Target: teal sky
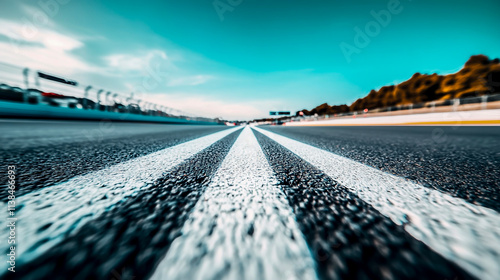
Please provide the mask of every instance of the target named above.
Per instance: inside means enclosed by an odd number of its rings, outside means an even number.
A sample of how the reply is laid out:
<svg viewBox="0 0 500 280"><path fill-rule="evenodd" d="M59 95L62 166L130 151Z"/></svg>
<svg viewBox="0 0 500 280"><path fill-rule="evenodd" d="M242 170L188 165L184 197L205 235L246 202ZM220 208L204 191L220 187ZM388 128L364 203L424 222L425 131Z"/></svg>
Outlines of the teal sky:
<svg viewBox="0 0 500 280"><path fill-rule="evenodd" d="M95 84L124 93L139 92L141 97L200 115L239 119L265 117L269 110L296 110L313 107L324 102L331 104L351 103L372 89L406 80L414 73L449 73L457 71L472 54L483 54L493 57L500 57L500 37L498 33L500 5L499 0L465 1L390 0L326 1L313 0L285 1L243 0L153 1L92 1L72 0L63 5L54 0L30 1L3 0L0 6L0 60L59 73L85 83ZM364 32L369 25L369 43L357 46L355 38L358 28ZM390 19L378 24L372 13L390 15ZM346 56L340 45L356 47L356 52ZM35 25L36 32L26 32L26 24ZM58 3L46 6L39 3ZM151 76L151 69L157 72Z"/></svg>

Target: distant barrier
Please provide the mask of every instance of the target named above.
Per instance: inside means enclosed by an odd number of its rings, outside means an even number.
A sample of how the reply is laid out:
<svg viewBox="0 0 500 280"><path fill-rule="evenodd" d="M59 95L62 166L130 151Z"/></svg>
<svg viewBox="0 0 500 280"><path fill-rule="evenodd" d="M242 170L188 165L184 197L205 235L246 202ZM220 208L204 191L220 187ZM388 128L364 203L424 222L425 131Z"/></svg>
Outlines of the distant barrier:
<svg viewBox="0 0 500 280"><path fill-rule="evenodd" d="M291 117L288 119L281 120L281 122L294 121L311 121L323 119L345 118L349 117L354 118L359 117L382 116L414 114L440 112L449 112L471 110L500 109L500 93L494 93L494 94L456 99L452 99L435 101L387 107L368 110L350 112L331 115L319 115L296 117Z"/></svg>
<svg viewBox="0 0 500 280"><path fill-rule="evenodd" d="M201 124L199 125L217 124L211 121L205 121L198 119L186 118L164 117L144 115L138 115L130 113L123 113L119 114L114 112L110 112L95 110L81 110L69 108L54 108L50 106L0 101L0 117L31 118L58 119L87 120L103 120L129 122L149 122L160 123L183 124Z"/></svg>
<svg viewBox="0 0 500 280"><path fill-rule="evenodd" d="M33 117L83 119L93 120L98 119L104 119L128 121L143 121L177 123L187 123L222 124L221 120L196 116L176 109L135 98L133 93L127 96L108 90L95 87L91 85L83 85L75 81L45 72L34 70L0 62L0 116L7 117Z"/></svg>

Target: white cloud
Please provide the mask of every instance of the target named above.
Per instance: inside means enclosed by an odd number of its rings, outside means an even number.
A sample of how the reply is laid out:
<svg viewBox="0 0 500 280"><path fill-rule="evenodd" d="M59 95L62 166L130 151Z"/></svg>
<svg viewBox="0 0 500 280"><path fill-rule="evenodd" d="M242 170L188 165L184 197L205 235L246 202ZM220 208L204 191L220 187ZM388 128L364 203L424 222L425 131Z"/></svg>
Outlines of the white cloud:
<svg viewBox="0 0 500 280"><path fill-rule="evenodd" d="M182 111L188 112L196 116L212 117L213 118L218 117L229 120L243 120L259 118L268 114L268 108L273 107L276 102L272 101L244 102L227 101L203 96L196 96L179 93L173 94L151 94L144 97L144 99L153 102L172 108L178 109Z"/></svg>
<svg viewBox="0 0 500 280"><path fill-rule="evenodd" d="M168 86L173 86L171 87L178 86L193 86L203 84L213 79L213 76L207 75L197 75L193 76L187 76L174 78L170 79L167 83Z"/></svg>
<svg viewBox="0 0 500 280"><path fill-rule="evenodd" d="M54 27L56 25L55 24L49 15L41 9L40 8L25 4L20 4L19 6L26 16L23 19L24 22L29 21L31 25L42 25L50 27Z"/></svg>
<svg viewBox="0 0 500 280"><path fill-rule="evenodd" d="M40 44L48 48L63 51L70 51L82 47L83 43L76 39L47 29L42 26L38 26L28 21L28 22L21 23L13 21L0 19L0 27L1 25L0 34L13 40L19 42L27 42Z"/></svg>
<svg viewBox="0 0 500 280"><path fill-rule="evenodd" d="M136 54L127 54L121 53L109 55L104 57L104 59L109 67L116 69L118 71L123 72L132 71L143 72L147 67L151 67L151 62L161 62L163 68L175 68L168 58L167 54L163 51L154 49L140 52Z"/></svg>
<svg viewBox="0 0 500 280"><path fill-rule="evenodd" d="M48 70L52 72L67 74L74 73L80 71L91 71L96 69L70 52L84 46L83 42L69 36L38 26L31 30L27 25L13 21L0 19L0 34L7 38L9 42L0 41L0 61L6 62L17 66Z"/></svg>
<svg viewBox="0 0 500 280"><path fill-rule="evenodd" d="M156 49L147 50L137 51L133 53L118 53L106 56L103 58L110 72L116 73L119 77L127 77L132 78L126 84L130 90L144 89L144 86L141 86L145 80L154 80L156 86L151 90L156 90L156 88L175 87L188 87L200 85L214 79L214 76L202 74L192 74L197 71L184 66L185 60L180 54L176 54L176 63L168 56L165 51Z"/></svg>

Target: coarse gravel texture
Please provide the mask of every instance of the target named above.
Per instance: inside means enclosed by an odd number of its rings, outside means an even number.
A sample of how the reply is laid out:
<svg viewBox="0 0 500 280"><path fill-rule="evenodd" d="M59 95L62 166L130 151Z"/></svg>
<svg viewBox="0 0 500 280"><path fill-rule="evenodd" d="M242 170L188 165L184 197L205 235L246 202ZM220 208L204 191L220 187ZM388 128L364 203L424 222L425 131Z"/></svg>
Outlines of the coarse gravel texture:
<svg viewBox="0 0 500 280"><path fill-rule="evenodd" d="M404 177L426 187L442 191L456 197L462 198L469 202L500 211L500 127L490 126L477 127L465 126L387 126L343 127L286 127L268 126L263 128L275 133L282 135L354 160L400 177Z"/></svg>
<svg viewBox="0 0 500 280"><path fill-rule="evenodd" d="M89 138L82 139L77 137L59 142L53 139L54 134L63 135L71 124L64 123L60 125L55 124L50 128L53 132L50 137L44 134L43 130L34 132L42 135L39 141L39 145L32 144L27 147L14 147L0 152L0 166L16 165L16 196L20 196L48 186L63 182L73 177L102 169L115 164L142 156L197 138L226 129L226 126L200 126L178 125L146 125L147 129L141 128L141 124L127 124L119 123L117 128L111 131L98 131L99 124L76 123L89 131ZM30 124L17 129L23 132L10 132L17 137L18 141L22 141L27 133L36 126L44 126L44 124ZM7 176L0 176L0 186L5 186L7 182ZM7 201L7 192L0 192L0 201ZM129 132L117 133L118 128Z"/></svg>
<svg viewBox="0 0 500 280"><path fill-rule="evenodd" d="M241 130L238 130L181 164L165 176L137 194L115 205L99 217L88 222L75 233L68 236L61 242L33 261L23 264L21 269L14 274L4 274L2 278L9 279L129 279L146 279L154 270L155 266L165 254L172 241L179 236L181 228L196 203L209 183L211 178L228 152Z"/></svg>
<svg viewBox="0 0 500 280"><path fill-rule="evenodd" d="M196 279L214 280L225 279L290 279L317 280L312 257L299 229L285 195L279 187L271 169L251 129L245 127L212 179L210 184L198 202L182 229L182 235L173 244L153 275L152 280L168 279L173 280Z"/></svg>
<svg viewBox="0 0 500 280"><path fill-rule="evenodd" d="M280 145L258 132L254 132L280 183L295 213L298 224L307 241L318 266L318 275L322 279L475 279L459 267L440 256L423 243L415 239L399 226L320 171Z"/></svg>

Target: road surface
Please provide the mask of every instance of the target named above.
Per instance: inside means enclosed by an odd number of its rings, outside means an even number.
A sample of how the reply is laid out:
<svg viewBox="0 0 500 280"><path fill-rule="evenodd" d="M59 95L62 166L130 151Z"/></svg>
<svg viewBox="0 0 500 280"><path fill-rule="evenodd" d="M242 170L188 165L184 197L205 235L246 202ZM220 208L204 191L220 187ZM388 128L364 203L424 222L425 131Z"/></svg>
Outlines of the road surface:
<svg viewBox="0 0 500 280"><path fill-rule="evenodd" d="M3 279L354 279L498 279L500 256L499 146L500 129L495 127L240 127L110 123L2 120L0 124L2 145L1 162L5 175L0 179L3 186L7 184L7 165L16 165L15 231L16 247L15 274L7 270L11 265L5 259L0 264ZM1 195L6 221L8 194L5 190ZM11 249L5 240L0 246L5 256ZM0 232L6 241L11 230L5 226Z"/></svg>

